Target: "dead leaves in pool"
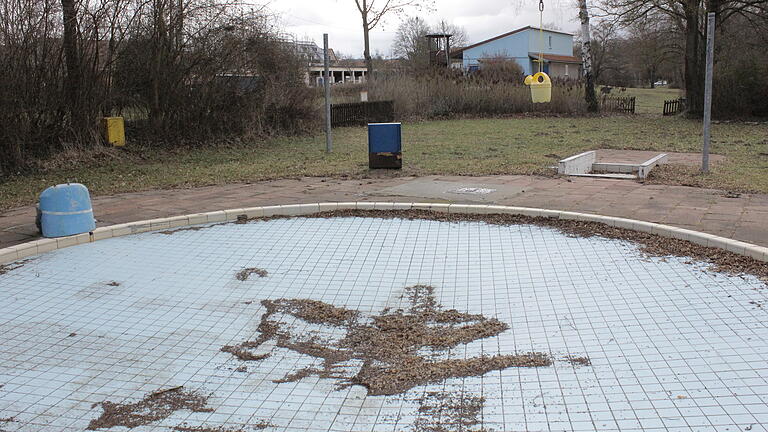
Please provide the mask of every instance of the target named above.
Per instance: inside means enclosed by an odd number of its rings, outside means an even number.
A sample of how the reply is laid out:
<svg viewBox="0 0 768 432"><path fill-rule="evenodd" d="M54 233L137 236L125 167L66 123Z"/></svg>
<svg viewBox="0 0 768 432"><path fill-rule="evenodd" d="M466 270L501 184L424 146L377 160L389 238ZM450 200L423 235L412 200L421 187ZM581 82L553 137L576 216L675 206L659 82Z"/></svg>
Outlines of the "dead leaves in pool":
<svg viewBox="0 0 768 432"><path fill-rule="evenodd" d="M494 318L460 312L454 309L444 310L435 300L433 287L426 285L415 285L405 289L404 297L409 305L407 309L385 310L378 315L367 317L358 311L331 305L317 300L299 299L263 300L262 304L266 309L258 327L260 335L256 340L243 342L237 345L223 347L222 351L227 352L243 360L259 360L269 355L253 353L267 341L273 340L277 347L284 348L322 360L322 367L300 369L275 382L295 381L311 375L340 380L341 386L360 385L366 388L369 395L390 395L399 394L419 385L444 381L449 378L479 376L491 371L515 367L546 367L553 363L547 354L532 352L528 353L473 357L462 359L437 359L441 355L458 346L500 334L508 329L508 325ZM336 332L341 337L322 339L318 332L304 330L310 324L335 328ZM349 374L349 361L363 364L356 373ZM297 321L308 324L297 326ZM302 327L304 331L296 331L297 327Z"/></svg>

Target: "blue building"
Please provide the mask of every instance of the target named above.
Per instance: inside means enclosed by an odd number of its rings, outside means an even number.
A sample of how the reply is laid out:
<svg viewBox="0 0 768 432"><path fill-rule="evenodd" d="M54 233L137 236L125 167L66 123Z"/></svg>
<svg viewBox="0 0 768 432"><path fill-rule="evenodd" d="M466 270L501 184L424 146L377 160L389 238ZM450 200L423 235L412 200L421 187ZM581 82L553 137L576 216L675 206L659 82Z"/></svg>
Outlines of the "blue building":
<svg viewBox="0 0 768 432"><path fill-rule="evenodd" d="M531 74L538 71L538 59L540 51L543 52L544 71L553 77L563 77L578 78L580 74L581 59L573 55L573 35L569 33L544 29L542 33L538 28L527 26L466 47L456 49L451 52L452 67L460 67L469 72L481 69L483 62L494 61L501 59L514 60L521 66L526 74Z"/></svg>

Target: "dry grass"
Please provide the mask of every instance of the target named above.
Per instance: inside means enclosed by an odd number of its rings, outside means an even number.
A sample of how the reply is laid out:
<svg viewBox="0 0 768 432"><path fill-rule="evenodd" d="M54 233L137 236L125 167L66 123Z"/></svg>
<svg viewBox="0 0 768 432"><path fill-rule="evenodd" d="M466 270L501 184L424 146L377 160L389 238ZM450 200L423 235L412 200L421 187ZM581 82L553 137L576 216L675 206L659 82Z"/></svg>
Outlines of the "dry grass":
<svg viewBox="0 0 768 432"><path fill-rule="evenodd" d="M397 114L402 119L426 119L441 118L459 115L480 116L543 112L567 114L586 113L586 108L581 87L573 84L557 85L553 87L551 104L532 104L530 94L530 89L521 82L497 82L493 83L481 80L452 79L424 77L426 78L406 78L372 81L369 85L370 97L374 100L394 100Z"/></svg>

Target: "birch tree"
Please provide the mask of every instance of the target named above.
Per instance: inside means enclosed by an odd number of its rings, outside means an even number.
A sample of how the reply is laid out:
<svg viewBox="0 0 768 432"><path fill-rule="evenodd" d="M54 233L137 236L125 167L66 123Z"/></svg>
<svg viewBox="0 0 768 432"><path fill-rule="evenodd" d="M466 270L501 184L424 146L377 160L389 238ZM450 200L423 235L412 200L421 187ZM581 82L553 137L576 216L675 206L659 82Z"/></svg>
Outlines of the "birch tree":
<svg viewBox="0 0 768 432"><path fill-rule="evenodd" d="M585 82L585 98L589 112L597 112L599 108L595 92L593 72L592 71L592 61L590 33L590 27L589 12L587 6L586 0L579 0L579 16L581 24L581 33L582 41L581 46L583 67L583 71Z"/></svg>

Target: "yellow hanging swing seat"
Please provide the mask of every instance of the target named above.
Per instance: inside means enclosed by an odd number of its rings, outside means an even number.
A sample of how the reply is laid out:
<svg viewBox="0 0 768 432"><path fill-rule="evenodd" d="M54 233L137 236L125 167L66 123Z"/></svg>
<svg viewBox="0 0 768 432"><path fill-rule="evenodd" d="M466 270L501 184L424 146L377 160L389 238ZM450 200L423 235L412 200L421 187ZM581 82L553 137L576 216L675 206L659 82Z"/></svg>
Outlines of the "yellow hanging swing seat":
<svg viewBox="0 0 768 432"><path fill-rule="evenodd" d="M531 76L531 74L525 78L525 84L530 86L531 94L533 103L545 103L550 102L552 85L550 78L545 72L539 72Z"/></svg>

